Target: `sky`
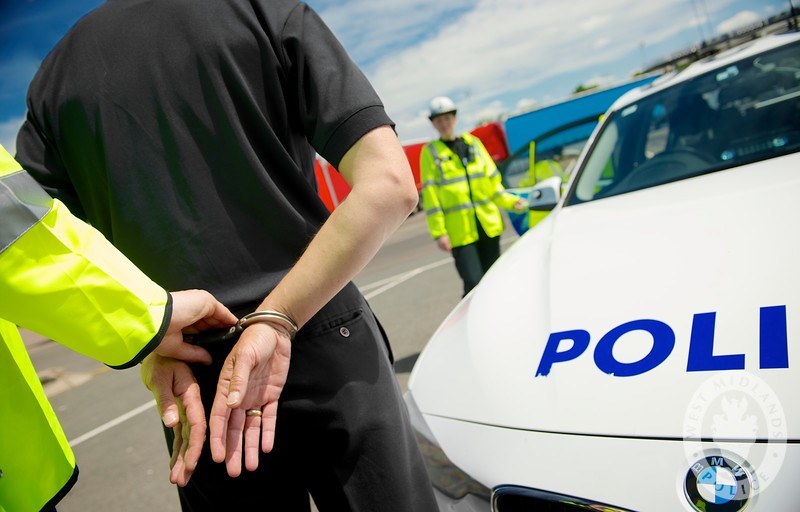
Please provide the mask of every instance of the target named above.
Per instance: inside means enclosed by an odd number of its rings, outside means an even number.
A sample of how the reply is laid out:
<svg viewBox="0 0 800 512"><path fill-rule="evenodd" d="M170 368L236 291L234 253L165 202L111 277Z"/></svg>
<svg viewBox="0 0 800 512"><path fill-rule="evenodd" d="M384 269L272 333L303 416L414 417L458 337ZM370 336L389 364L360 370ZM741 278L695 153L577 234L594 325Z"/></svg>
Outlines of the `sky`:
<svg viewBox="0 0 800 512"><path fill-rule="evenodd" d="M308 0L308 4L318 12L376 88L396 126L402 142L431 138L435 133L426 117L430 98L446 94L459 105L459 130L470 130L482 121L526 110L564 98L581 84L606 86L624 81L650 63L704 40L789 9L788 0L342 0ZM0 0L0 143L14 154L16 134L25 116L26 90L42 59L77 20L103 2L99 0Z"/></svg>

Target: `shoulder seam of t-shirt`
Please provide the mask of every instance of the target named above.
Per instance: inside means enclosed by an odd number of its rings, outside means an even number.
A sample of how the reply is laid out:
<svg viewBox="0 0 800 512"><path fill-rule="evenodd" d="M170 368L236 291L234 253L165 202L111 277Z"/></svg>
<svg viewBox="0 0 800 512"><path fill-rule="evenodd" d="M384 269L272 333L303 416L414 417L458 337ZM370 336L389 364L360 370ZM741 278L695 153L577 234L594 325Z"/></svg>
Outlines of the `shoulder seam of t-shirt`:
<svg viewBox="0 0 800 512"><path fill-rule="evenodd" d="M279 40L280 50L281 64L284 69L288 69L288 63L289 59L284 45L284 36L286 28L290 20L294 14L296 10L304 6L309 7L303 2L298 2L297 5L290 10L285 19L281 28Z"/></svg>

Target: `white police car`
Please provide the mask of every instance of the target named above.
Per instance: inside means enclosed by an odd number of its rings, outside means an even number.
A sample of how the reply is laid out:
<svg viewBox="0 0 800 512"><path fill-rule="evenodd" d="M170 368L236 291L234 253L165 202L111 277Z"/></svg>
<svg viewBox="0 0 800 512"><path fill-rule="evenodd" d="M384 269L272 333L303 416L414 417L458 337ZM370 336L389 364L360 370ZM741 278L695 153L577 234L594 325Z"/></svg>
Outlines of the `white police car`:
<svg viewBox="0 0 800 512"><path fill-rule="evenodd" d="M734 512L738 511L800 511L800 181L800 34L788 34L761 39L695 64L680 73L625 95L613 105L585 148L564 197L559 197L559 181L542 185L539 207L557 205L546 220L518 240L446 319L419 358L410 380L407 402L443 510L490 510L499 512L601 510Z"/></svg>

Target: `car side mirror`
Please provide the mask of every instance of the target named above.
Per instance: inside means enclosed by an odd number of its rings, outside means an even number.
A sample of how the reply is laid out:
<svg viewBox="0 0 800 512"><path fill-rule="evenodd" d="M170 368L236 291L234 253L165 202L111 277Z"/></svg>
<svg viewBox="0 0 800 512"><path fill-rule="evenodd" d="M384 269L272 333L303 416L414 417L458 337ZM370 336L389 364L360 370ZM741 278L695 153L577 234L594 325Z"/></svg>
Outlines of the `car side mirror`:
<svg viewBox="0 0 800 512"><path fill-rule="evenodd" d="M560 198L560 194L562 183L562 177L554 176L543 181L531 189L528 198L531 211L552 211L558 203Z"/></svg>

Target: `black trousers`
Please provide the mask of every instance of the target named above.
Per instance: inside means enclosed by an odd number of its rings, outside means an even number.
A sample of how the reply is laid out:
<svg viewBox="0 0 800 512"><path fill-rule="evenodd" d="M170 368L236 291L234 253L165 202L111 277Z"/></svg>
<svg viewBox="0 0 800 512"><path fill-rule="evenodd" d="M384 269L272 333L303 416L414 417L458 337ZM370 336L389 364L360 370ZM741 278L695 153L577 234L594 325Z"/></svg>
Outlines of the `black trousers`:
<svg viewBox="0 0 800 512"><path fill-rule="evenodd" d="M500 237L489 237L482 228L479 222L476 221L478 228L479 238L476 242L462 246L453 248L452 253L457 270L464 283L464 296L466 296L478 283L492 265L500 256Z"/></svg>
<svg viewBox="0 0 800 512"><path fill-rule="evenodd" d="M289 375L279 403L274 450L268 454L261 454L258 469L233 479L227 475L224 463L212 462L207 439L197 468L186 487L179 490L182 507L185 512L242 510L255 511L305 512L310 510L309 492L321 512L374 511L437 511L435 499L392 368L392 356L385 333L357 288L351 283L300 330L293 343ZM230 346L213 351L213 366L192 365L200 385L206 414L210 411L220 367L229 350ZM171 448L171 431L167 431L168 444Z"/></svg>

